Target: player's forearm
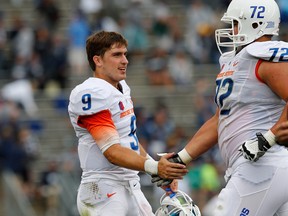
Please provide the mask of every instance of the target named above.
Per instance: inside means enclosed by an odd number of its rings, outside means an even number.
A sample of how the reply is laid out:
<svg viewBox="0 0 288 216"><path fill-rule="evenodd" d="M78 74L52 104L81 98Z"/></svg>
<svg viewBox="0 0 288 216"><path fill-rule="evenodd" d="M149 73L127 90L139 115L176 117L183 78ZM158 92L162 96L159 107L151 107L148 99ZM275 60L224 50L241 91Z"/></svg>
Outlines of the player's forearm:
<svg viewBox="0 0 288 216"><path fill-rule="evenodd" d="M145 171L144 168L144 164L146 160L146 157L140 155L133 151L133 150L126 148L123 147L118 144L116 144L108 148L104 153L104 155L110 163L111 163L118 166L123 167L130 169L141 171Z"/></svg>
<svg viewBox="0 0 288 216"><path fill-rule="evenodd" d="M279 119L275 125L271 128L271 130L275 136L278 144L285 144L285 146L287 146L288 140L288 102L287 102L285 107Z"/></svg>
<svg viewBox="0 0 288 216"><path fill-rule="evenodd" d="M203 125L202 126L196 133L188 143L185 147L185 149L192 159L194 159L198 157L207 151L216 144L217 144L218 140L218 129L217 131L218 123L218 115L216 114Z"/></svg>
<svg viewBox="0 0 288 216"><path fill-rule="evenodd" d="M141 144L139 144L140 151L140 155L144 157L148 156L147 155L147 153Z"/></svg>
<svg viewBox="0 0 288 216"><path fill-rule="evenodd" d="M281 125L283 122L287 122L288 118L288 101L279 119L271 129L270 130L274 133L272 134L277 134L281 127Z"/></svg>

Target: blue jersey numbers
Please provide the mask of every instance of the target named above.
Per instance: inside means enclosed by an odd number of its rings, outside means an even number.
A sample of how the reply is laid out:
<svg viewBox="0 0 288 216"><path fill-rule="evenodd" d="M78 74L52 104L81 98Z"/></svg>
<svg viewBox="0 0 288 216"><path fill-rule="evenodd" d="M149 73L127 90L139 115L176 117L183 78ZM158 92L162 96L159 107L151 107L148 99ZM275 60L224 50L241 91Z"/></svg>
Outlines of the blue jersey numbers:
<svg viewBox="0 0 288 216"><path fill-rule="evenodd" d="M222 79L217 79L216 82L216 89L215 102L220 109L220 114L223 115L227 115L230 113L230 109L229 105L225 104L224 101L229 97L232 92L234 83L232 79L230 78L224 78Z"/></svg>
<svg viewBox="0 0 288 216"><path fill-rule="evenodd" d="M264 18L263 12L264 13L265 11L265 7L263 6L250 6L251 10L252 8L251 18Z"/></svg>
<svg viewBox="0 0 288 216"><path fill-rule="evenodd" d="M137 137L136 134L136 117L134 114L131 118L131 122L130 125L131 133L130 131L129 136L134 138L135 141L134 142L130 142L130 145L131 149L136 150L138 150L139 146L139 142Z"/></svg>
<svg viewBox="0 0 288 216"><path fill-rule="evenodd" d="M284 48L271 48L268 50L272 52L272 54L269 60L269 61L273 61L277 55L279 56L280 54L279 60L277 61L282 62L287 62L288 60L288 48L282 47Z"/></svg>
<svg viewBox="0 0 288 216"><path fill-rule="evenodd" d="M84 94L82 97L82 102L84 106L81 108L85 111L90 110L91 108L91 94Z"/></svg>

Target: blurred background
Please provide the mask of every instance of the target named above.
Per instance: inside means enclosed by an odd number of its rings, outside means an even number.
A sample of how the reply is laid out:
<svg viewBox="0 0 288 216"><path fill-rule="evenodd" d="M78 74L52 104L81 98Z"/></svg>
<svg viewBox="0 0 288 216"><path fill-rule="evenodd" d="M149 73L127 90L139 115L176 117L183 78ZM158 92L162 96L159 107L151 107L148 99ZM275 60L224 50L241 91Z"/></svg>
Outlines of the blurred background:
<svg viewBox="0 0 288 216"><path fill-rule="evenodd" d="M141 143L154 158L158 159L156 152L176 152L182 149L195 132L215 112L214 95L214 81L219 70L218 61L219 55L214 38L215 29L221 27L220 19L231 0L60 0L0 0L0 7L0 178L0 216L78 216L76 205L76 195L81 173L77 153L77 140L69 120L67 111L68 99L71 89L76 85L92 75L86 61L85 42L88 35L99 30L117 31L122 33L129 42L128 51L129 66L127 82L131 87L137 121L137 134ZM189 165L189 173L180 184L180 189L188 193L200 208L204 216L210 216L215 198L224 183L223 175L224 167L217 146ZM155 211L159 204L159 199L164 192L150 183L150 177L140 172L142 188ZM282 17L282 28L278 39L287 40L288 5L286 0L279 0Z"/></svg>

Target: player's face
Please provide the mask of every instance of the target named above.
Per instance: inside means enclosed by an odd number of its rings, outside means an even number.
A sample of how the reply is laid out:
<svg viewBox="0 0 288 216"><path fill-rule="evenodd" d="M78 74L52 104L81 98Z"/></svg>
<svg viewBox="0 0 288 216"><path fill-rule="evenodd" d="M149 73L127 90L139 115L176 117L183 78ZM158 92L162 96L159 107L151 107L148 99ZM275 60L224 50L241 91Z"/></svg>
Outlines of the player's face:
<svg viewBox="0 0 288 216"><path fill-rule="evenodd" d="M237 35L238 33L238 23L235 19L233 23L234 34Z"/></svg>
<svg viewBox="0 0 288 216"><path fill-rule="evenodd" d="M100 73L98 73L102 79L103 79L115 86L122 80L126 78L126 71L128 63L127 56L126 58L127 52L127 48L124 46L119 46L118 44L114 44L110 50L106 51L103 57L99 57L99 59L100 65L95 66L99 69Z"/></svg>

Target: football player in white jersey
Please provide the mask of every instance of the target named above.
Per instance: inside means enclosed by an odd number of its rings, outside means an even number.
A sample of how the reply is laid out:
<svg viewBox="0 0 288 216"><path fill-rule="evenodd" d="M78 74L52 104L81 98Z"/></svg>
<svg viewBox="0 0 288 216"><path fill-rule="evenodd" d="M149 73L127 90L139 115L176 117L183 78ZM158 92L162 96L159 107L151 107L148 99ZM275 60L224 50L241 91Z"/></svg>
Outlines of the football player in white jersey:
<svg viewBox="0 0 288 216"><path fill-rule="evenodd" d="M187 172L186 165L172 163L164 160L159 167L158 162L149 157L138 141L136 134L136 118L134 114L133 105L130 94L130 89L125 81L128 62L126 57L127 51L127 41L120 33L102 31L93 34L86 40L86 49L88 61L90 66L93 71L93 76L78 85L72 90L68 108L70 119L79 140L78 147L78 153L82 170L82 177L78 192L77 201L77 206L81 216L115 216L148 216L153 215L151 206L146 199L140 188L138 172L141 171L151 174L157 174L164 178L172 178L181 179Z"/></svg>
<svg viewBox="0 0 288 216"><path fill-rule="evenodd" d="M170 159L178 163L188 164L192 159L196 158L218 143L222 157L227 166L226 177L227 184L221 191L218 197L218 202L213 216L288 216L288 187L287 183L288 175L288 150L279 144L287 143L287 108L286 104L288 100L288 43L281 41L272 41L273 36L278 35L280 18L279 8L275 0L232 0L229 5L221 20L230 27L216 30L215 34L218 47L221 54L220 61L220 72L216 79L216 88L215 101L218 107L215 115L204 124L181 151ZM162 179L159 185L170 183Z"/></svg>

